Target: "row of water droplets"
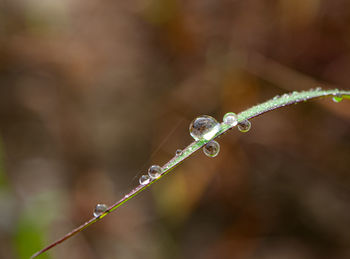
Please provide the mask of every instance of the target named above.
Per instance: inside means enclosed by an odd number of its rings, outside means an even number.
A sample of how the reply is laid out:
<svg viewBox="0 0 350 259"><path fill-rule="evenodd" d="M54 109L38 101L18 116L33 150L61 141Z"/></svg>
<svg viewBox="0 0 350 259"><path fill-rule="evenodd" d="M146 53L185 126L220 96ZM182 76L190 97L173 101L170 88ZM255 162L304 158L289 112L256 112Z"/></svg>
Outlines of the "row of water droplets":
<svg viewBox="0 0 350 259"><path fill-rule="evenodd" d="M162 169L160 166L156 165L152 165L148 170L148 174L146 175L142 175L139 179L139 183L142 185L146 185L152 181L153 180L161 176L162 170ZM93 213L94 217L99 217L108 210L108 206L105 204L97 204L95 207L94 211ZM125 198L127 198L130 196L126 195Z"/></svg>
<svg viewBox="0 0 350 259"><path fill-rule="evenodd" d="M220 130L222 126L216 119L210 116L206 115L202 115L194 119L191 123L189 128L190 134L196 141L204 140L209 141L203 148L203 153L209 157L216 157L220 150L220 146L218 142L212 139ZM247 132L251 129L251 124L249 120L245 120L238 123L238 118L236 114L232 112L229 112L224 115L222 124L232 127L237 126L238 130L242 132ZM163 171L161 167L157 165L152 165L148 170L148 175L142 175L139 179L139 183L142 185L146 185L155 179L159 178ZM94 210L93 216L98 217L108 210L108 206L104 204L97 204ZM276 96L272 99L275 101L278 99L284 99L290 98L298 94L302 94L304 92L297 92L295 91L290 93L284 94L281 96ZM339 93L333 93L333 101L338 102L342 101L343 95ZM179 156L183 154L183 150L179 149L176 152L176 156ZM323 91L319 86L315 89L310 90L317 91ZM306 100L309 96L305 95L302 99Z"/></svg>
<svg viewBox="0 0 350 259"><path fill-rule="evenodd" d="M278 99L282 100L280 101L285 101L286 99L294 97L295 95L299 95L303 96L299 98L298 101L302 101L300 100L306 101L310 96L309 97L310 92L319 92L324 91L324 95L323 93L324 96L330 95L320 87L316 87L318 88L313 88L308 91L302 91L300 92L294 91L290 93L286 93L280 96L278 95L273 98L274 101ZM343 100L343 96L337 88L335 93L332 93L333 97L332 99L333 101L338 103L342 101Z"/></svg>
<svg viewBox="0 0 350 259"><path fill-rule="evenodd" d="M209 141L203 148L203 153L209 157L216 157L220 150L220 146L218 142L214 140L210 140L221 130L221 124L214 118L205 114L194 119L191 123L189 128L190 134L196 141L205 140ZM223 124L232 127L237 126L241 132L247 132L251 127L251 123L247 120L238 123L238 118L236 114L232 112L228 112L223 118ZM152 165L148 170L148 175L142 175L139 179L139 183L142 185L146 185L155 179L159 178L163 171L161 167L157 165ZM94 210L93 214L95 217L99 217L108 210L108 206L105 204L97 204ZM179 156L183 154L183 150L179 149L176 152L176 156Z"/></svg>

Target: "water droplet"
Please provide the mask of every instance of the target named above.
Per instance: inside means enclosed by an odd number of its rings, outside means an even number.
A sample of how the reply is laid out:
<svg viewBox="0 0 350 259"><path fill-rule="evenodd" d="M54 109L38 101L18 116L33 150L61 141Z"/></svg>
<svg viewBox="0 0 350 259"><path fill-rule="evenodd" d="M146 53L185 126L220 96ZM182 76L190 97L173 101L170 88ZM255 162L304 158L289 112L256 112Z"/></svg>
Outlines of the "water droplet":
<svg viewBox="0 0 350 259"><path fill-rule="evenodd" d="M220 150L220 147L219 143L214 140L213 140L209 142L203 147L203 152L209 157L216 157L218 154Z"/></svg>
<svg viewBox="0 0 350 259"><path fill-rule="evenodd" d="M175 154L177 155L175 156L179 156L182 155L183 151L181 149L177 149Z"/></svg>
<svg viewBox="0 0 350 259"><path fill-rule="evenodd" d="M200 140L202 139L209 140L214 137L216 133L220 130L220 125L213 117L206 115L202 115L193 120L190 125L189 130L192 137L196 140Z"/></svg>
<svg viewBox="0 0 350 259"><path fill-rule="evenodd" d="M226 124L232 126L230 127L236 126L238 122L237 119L238 119L236 114L232 112L228 112L230 113L226 113L223 118L223 122Z"/></svg>
<svg viewBox="0 0 350 259"><path fill-rule="evenodd" d="M160 166L156 165L152 165L149 169L148 171L148 175L153 179L154 179L158 178L161 174L162 172L162 168Z"/></svg>
<svg viewBox="0 0 350 259"><path fill-rule="evenodd" d="M321 91L323 89L320 87L316 87L315 91Z"/></svg>
<svg viewBox="0 0 350 259"><path fill-rule="evenodd" d="M273 97L273 100L276 100L281 97L278 95L277 95Z"/></svg>
<svg viewBox="0 0 350 259"><path fill-rule="evenodd" d="M244 132L248 132L250 130L251 126L251 124L249 120L245 120L243 121L239 123L238 122L238 127L239 131Z"/></svg>
<svg viewBox="0 0 350 259"><path fill-rule="evenodd" d="M150 184L151 178L149 175L142 175L139 179L139 183L142 185L147 185L149 182Z"/></svg>
<svg viewBox="0 0 350 259"><path fill-rule="evenodd" d="M333 98L333 101L337 103L341 102L343 100L343 96L339 94L335 94Z"/></svg>
<svg viewBox="0 0 350 259"><path fill-rule="evenodd" d="M94 217L98 217L102 215L108 208L109 207L105 204L97 204L95 208L93 213Z"/></svg>

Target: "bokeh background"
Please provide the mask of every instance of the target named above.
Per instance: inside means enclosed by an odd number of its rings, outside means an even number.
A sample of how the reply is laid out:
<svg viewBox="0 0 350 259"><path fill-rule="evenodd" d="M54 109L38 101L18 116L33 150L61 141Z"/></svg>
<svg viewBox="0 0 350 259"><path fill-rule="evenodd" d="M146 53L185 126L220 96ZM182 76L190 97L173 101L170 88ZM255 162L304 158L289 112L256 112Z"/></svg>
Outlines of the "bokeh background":
<svg viewBox="0 0 350 259"><path fill-rule="evenodd" d="M138 178L152 164L165 164L174 154L176 149L186 147L192 140L188 131L189 121L201 114L208 114L220 120L227 111L238 112L284 92L318 87L350 89L350 2L346 0L220 0L133 0L129 1L95 0L1 0L0 8L0 258L9 259L26 258L91 217L95 203L112 204L138 184ZM338 104L324 99L278 110L253 120L251 130L244 134L235 130L220 138L221 151L217 158L212 159L199 152L153 186L101 221L41 257L83 259L186 258L295 259L350 258L350 103L345 101Z"/></svg>

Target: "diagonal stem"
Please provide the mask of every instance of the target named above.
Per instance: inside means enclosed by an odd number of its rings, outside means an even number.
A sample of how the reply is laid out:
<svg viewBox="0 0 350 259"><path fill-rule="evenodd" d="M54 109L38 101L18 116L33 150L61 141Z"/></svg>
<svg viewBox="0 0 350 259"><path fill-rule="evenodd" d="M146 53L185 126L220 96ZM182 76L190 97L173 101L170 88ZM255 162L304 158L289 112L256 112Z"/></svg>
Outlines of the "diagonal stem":
<svg viewBox="0 0 350 259"><path fill-rule="evenodd" d="M181 155L175 156L162 167L162 172L161 176L151 181L145 185L139 185L128 193L122 198L109 207L104 213L97 217L92 218L48 246L32 255L31 259L36 257L63 242L101 219L144 190L164 176L190 156L205 145L209 141L218 137L234 127L232 126L222 123L220 129L212 139L208 140L201 140L193 142L184 149ZM340 99L343 98L350 99L350 91L340 90L336 89L332 90L323 90L320 88L312 89L308 91L294 92L280 96L277 96L265 102L250 108L238 114L238 123L248 120L270 111L289 105L307 101L313 99L323 97L331 97Z"/></svg>

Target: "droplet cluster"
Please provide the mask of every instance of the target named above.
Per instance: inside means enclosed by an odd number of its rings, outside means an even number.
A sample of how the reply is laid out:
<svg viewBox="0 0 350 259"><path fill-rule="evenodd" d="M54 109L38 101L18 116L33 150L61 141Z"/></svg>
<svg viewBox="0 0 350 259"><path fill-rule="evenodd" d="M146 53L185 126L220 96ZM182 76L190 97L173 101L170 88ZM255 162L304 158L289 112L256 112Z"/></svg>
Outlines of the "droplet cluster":
<svg viewBox="0 0 350 259"><path fill-rule="evenodd" d="M146 185L150 183L153 180L160 177L162 173L162 168L158 165L152 165L148 170L148 174L146 175L142 175L139 179L139 183L142 185Z"/></svg>

